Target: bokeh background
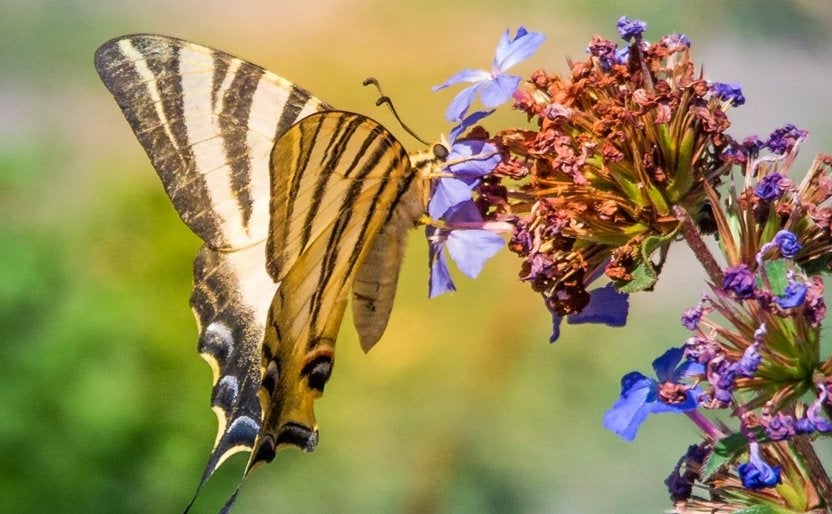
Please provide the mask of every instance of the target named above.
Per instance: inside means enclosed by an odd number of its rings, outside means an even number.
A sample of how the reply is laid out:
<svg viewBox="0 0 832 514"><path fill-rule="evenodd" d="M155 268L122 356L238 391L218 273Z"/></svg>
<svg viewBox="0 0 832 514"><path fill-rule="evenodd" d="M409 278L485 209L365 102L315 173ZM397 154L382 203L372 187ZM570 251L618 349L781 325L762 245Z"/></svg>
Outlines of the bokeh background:
<svg viewBox="0 0 832 514"><path fill-rule="evenodd" d="M126 32L159 32L217 47L262 65L306 87L331 104L377 117L416 149L384 109L374 108L375 93L359 85L367 76L377 76L409 125L429 137L449 130L442 114L453 93L429 90L463 67L488 68L500 33L521 24L549 35L541 50L515 71L524 75L539 67L565 72L565 56L582 59L587 41L595 32L615 40L615 22L622 13L648 21L648 40L673 32L687 33L709 79L741 82L749 102L732 112L732 136L765 135L788 121L812 131L801 158L803 170L814 153L832 150L832 5L815 1L697 2L579 1L321 1L225 2L1 0L0 11L0 512L178 512L190 499L215 435L216 421L208 406L210 368L196 355L196 330L188 305L192 259L200 243L178 219L137 141L93 70L92 55L98 44ZM662 481L697 434L685 418L669 415L652 418L630 444L601 428L602 415L617 396L620 376L634 369L649 372L651 359L687 338L677 319L683 309L697 301L705 278L685 248L675 247L655 292L634 295L628 327L565 326L559 343L548 345L549 319L540 299L516 279L518 261L507 250L494 259L476 282L460 278L458 293L427 301L426 242L415 232L411 238L397 302L386 336L368 356L361 352L349 319L342 328L336 370L317 409L322 443L313 455L289 450L249 477L235 512L660 512L670 506ZM215 475L197 504L197 512L215 512L236 484L246 458L237 456ZM495 129L524 121L507 108L488 125Z"/></svg>

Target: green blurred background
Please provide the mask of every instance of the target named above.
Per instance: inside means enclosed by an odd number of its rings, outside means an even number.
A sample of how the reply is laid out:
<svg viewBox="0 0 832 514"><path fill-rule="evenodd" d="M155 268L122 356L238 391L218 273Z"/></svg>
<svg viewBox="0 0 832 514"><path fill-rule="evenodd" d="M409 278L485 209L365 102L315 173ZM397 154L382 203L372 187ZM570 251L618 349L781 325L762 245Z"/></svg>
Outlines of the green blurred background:
<svg viewBox="0 0 832 514"><path fill-rule="evenodd" d="M592 33L616 39L615 22L622 13L648 21L648 40L672 32L687 33L709 79L741 82L749 103L733 112L731 135L766 134L788 121L811 131L800 169L817 151L831 151L832 5L820 1L694 2L433 1L328 1L222 2L2 0L0 7L0 367L0 512L177 512L188 502L215 436L216 421L208 406L210 370L196 354L196 330L188 305L192 260L200 243L177 218L143 152L92 67L94 48L111 37L130 32L159 32L217 47L262 65L302 85L337 107L369 114L391 127L413 149L386 110L374 108L375 93L359 85L367 76L377 76L409 125L427 136L449 131L442 114L453 93L429 90L463 67L488 68L501 31L521 24L550 36L535 57L515 70L524 75L538 67L564 72L566 55L579 60ZM235 512L659 512L670 507L662 482L697 432L683 417L659 416L644 425L636 441L628 444L601 428L601 416L617 396L620 376L634 368L648 373L651 359L687 338L677 317L699 298L704 276L685 248L675 248L656 291L633 297L630 324L624 329L565 325L561 341L549 346L549 319L540 299L516 279L518 260L505 251L474 281L459 279L459 293L427 301L426 243L413 233L397 302L386 336L367 357L361 352L349 320L343 325L335 374L317 408L322 443L313 455L288 450L249 478ZM237 481L245 459L238 455L215 475L197 505L197 512L215 512ZM524 121L508 109L490 122L493 129Z"/></svg>

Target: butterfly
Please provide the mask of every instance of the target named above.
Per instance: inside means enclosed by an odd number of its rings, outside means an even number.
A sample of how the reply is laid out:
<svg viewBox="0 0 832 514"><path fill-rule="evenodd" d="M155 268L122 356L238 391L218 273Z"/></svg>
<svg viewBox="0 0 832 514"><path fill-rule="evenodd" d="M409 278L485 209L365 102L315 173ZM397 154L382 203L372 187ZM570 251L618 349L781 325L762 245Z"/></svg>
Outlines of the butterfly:
<svg viewBox="0 0 832 514"><path fill-rule="evenodd" d="M197 491L228 456L240 451L251 452L244 476L257 464L271 462L277 450L290 445L312 452L319 439L312 403L322 394L333 369L335 341L349 298L362 348L367 352L381 337L391 313L407 230L416 226L424 214L431 176L436 176L449 150L441 144L411 155L382 125L363 115L335 110L300 87L260 67L220 51L166 36L140 34L118 37L102 45L95 54L95 67L151 160L179 216L204 242L194 262L194 284L190 301L199 329L198 351L214 371L211 404L219 422L217 437Z"/></svg>

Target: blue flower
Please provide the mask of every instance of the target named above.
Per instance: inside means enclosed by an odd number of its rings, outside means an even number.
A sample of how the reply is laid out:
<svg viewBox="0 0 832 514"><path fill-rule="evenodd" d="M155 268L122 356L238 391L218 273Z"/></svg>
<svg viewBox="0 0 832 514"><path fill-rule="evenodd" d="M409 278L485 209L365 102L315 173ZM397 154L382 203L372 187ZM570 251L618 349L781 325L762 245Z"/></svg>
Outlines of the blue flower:
<svg viewBox="0 0 832 514"><path fill-rule="evenodd" d="M507 29L497 47L491 71L466 69L453 76L444 83L433 88L436 91L455 84L468 82L474 84L459 92L452 101L446 113L446 117L449 121L456 122L462 120L478 94L484 106L490 109L499 105L510 99L520 83L520 77L504 74L509 68L531 56L543 42L545 38L542 34L528 31L521 26L512 39Z"/></svg>
<svg viewBox="0 0 832 514"><path fill-rule="evenodd" d="M640 20L635 19L631 20L626 18L626 16L621 16L618 21L616 26L619 34L624 40L629 42L634 37L640 37L647 27L646 23Z"/></svg>
<svg viewBox="0 0 832 514"><path fill-rule="evenodd" d="M746 377L753 377L756 373L762 360L762 356L759 352L760 341L756 341L745 349L741 358L736 363L732 364L735 372ZM765 334L764 325L760 325L763 329L763 334Z"/></svg>
<svg viewBox="0 0 832 514"><path fill-rule="evenodd" d="M784 309L793 308L797 307L803 304L805 300L808 288L805 284L797 282L791 282L785 289L783 294L777 296L776 301L777 305Z"/></svg>
<svg viewBox="0 0 832 514"><path fill-rule="evenodd" d="M751 298L754 294L754 290L755 280L753 275L746 264L740 264L737 266L731 267L725 270L723 282L722 286L724 290L742 299Z"/></svg>
<svg viewBox="0 0 832 514"><path fill-rule="evenodd" d="M749 489L756 490L776 486L781 480L781 468L777 466L772 467L764 461L760 455L759 444L755 442L750 442L750 459L748 463L743 463L738 466L738 472L744 487Z"/></svg>
<svg viewBox="0 0 832 514"><path fill-rule="evenodd" d="M604 39L599 36L594 36L586 49L586 52L598 58L604 68L608 70L616 55L617 51L617 44L611 41Z"/></svg>
<svg viewBox="0 0 832 514"><path fill-rule="evenodd" d="M787 124L786 125L772 132L767 140L766 145L772 152L779 155L783 155L789 152L802 140L808 137L808 132L802 129L798 129L794 124Z"/></svg>
<svg viewBox="0 0 832 514"><path fill-rule="evenodd" d="M787 230L780 230L774 236L773 241L778 247L781 255L786 258L792 259L799 253L803 246L799 243L795 234Z"/></svg>
<svg viewBox="0 0 832 514"><path fill-rule="evenodd" d="M495 146L482 140L463 140L453 144L446 159L445 171L453 175L440 178L431 196L428 207L428 214L434 219L439 219L453 206L471 200L473 188L479 183L480 178L493 170L500 160L499 152Z"/></svg>
<svg viewBox="0 0 832 514"><path fill-rule="evenodd" d="M649 414L668 412L683 412L696 409L700 390L679 383L686 377L704 372L702 365L690 360L679 363L684 354L683 348L671 348L653 362L653 367L658 380L647 377L638 372L632 372L622 377L620 397L604 416L603 426L629 441L633 440L641 423L645 421Z"/></svg>
<svg viewBox="0 0 832 514"><path fill-rule="evenodd" d="M629 310L628 294L618 292L610 282L605 286L589 292L590 300L586 307L579 313L569 315L567 319L569 324L582 324L586 323L603 324L612 327L618 327L625 326ZM553 312L552 314L553 328L549 342L553 343L560 337L560 327L563 317Z"/></svg>
<svg viewBox="0 0 832 514"><path fill-rule="evenodd" d="M625 46L616 50L614 56L614 62L617 64L627 64L629 60L630 50L630 46Z"/></svg>
<svg viewBox="0 0 832 514"><path fill-rule="evenodd" d="M703 316L712 309L709 305L710 299L707 295L703 295L700 301L696 306L686 309L681 318L682 325L689 330L694 331L697 327Z"/></svg>
<svg viewBox="0 0 832 514"><path fill-rule="evenodd" d="M728 101L733 106L739 106L745 104L745 98L742 93L741 86L736 83L727 83L713 82L710 87L711 91L719 98L724 101Z"/></svg>
<svg viewBox="0 0 832 514"><path fill-rule="evenodd" d="M701 309L697 309L695 306L690 308L686 309L681 318L682 325L686 328L691 331L696 330L698 324L702 317L704 313Z"/></svg>
<svg viewBox="0 0 832 514"><path fill-rule="evenodd" d="M455 291L446 260L445 251L451 256L461 272L471 278L476 278L487 260L505 246L502 237L486 229L451 229L426 226L426 233L429 243L429 262L430 268L429 297L432 298L449 291ZM482 219L473 201L469 198L467 202L456 204L447 211L443 218L448 223L481 223Z"/></svg>
<svg viewBox="0 0 832 514"><path fill-rule="evenodd" d="M807 410L805 416L795 421L794 426L795 433L800 434L808 434L817 431L822 433L826 433L832 431L832 424L821 416L827 397L825 384L819 384L820 394L818 397Z"/></svg>
<svg viewBox="0 0 832 514"><path fill-rule="evenodd" d="M754 188L754 194L763 201L773 201L780 198L788 185L788 182L783 175L775 172L764 177L758 181Z"/></svg>
<svg viewBox="0 0 832 514"><path fill-rule="evenodd" d="M680 33L664 36L660 39L659 43L666 46L670 50L677 50L683 48L689 48L691 45L691 41L684 34Z"/></svg>

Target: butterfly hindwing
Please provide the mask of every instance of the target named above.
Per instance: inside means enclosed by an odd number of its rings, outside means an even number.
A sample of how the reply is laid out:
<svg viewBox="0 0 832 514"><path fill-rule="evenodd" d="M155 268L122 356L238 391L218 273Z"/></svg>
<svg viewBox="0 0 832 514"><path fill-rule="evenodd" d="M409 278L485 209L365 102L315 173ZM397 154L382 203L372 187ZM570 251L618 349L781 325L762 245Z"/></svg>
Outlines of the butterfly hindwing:
<svg viewBox="0 0 832 514"><path fill-rule="evenodd" d="M263 347L263 380L260 394L263 411L263 426L248 467L271 460L279 446L292 445L311 451L317 442L317 429L313 409L313 401L320 396L332 370L335 342L350 292L361 265L365 262L382 228L400 222L403 230L414 225L415 216L398 214L420 212L412 205L420 202L420 186L407 154L399 142L385 129L369 118L347 112L329 111L309 116L295 125L277 141L272 154L272 216L267 249L267 268L273 279L281 283L269 310Z"/></svg>
<svg viewBox="0 0 832 514"><path fill-rule="evenodd" d="M153 163L181 219L206 242L194 262L194 289L190 300L200 329L199 350L215 372L211 404L219 419L218 436L203 477L203 482L227 456L239 450L250 450L260 427L260 404L256 394L260 386L260 351L268 307L277 286L265 269L265 242L268 230L270 187L268 162L274 141L299 119L328 107L303 89L255 65L221 52L174 38L154 35L133 35L114 39L99 47L95 57L96 68Z"/></svg>

